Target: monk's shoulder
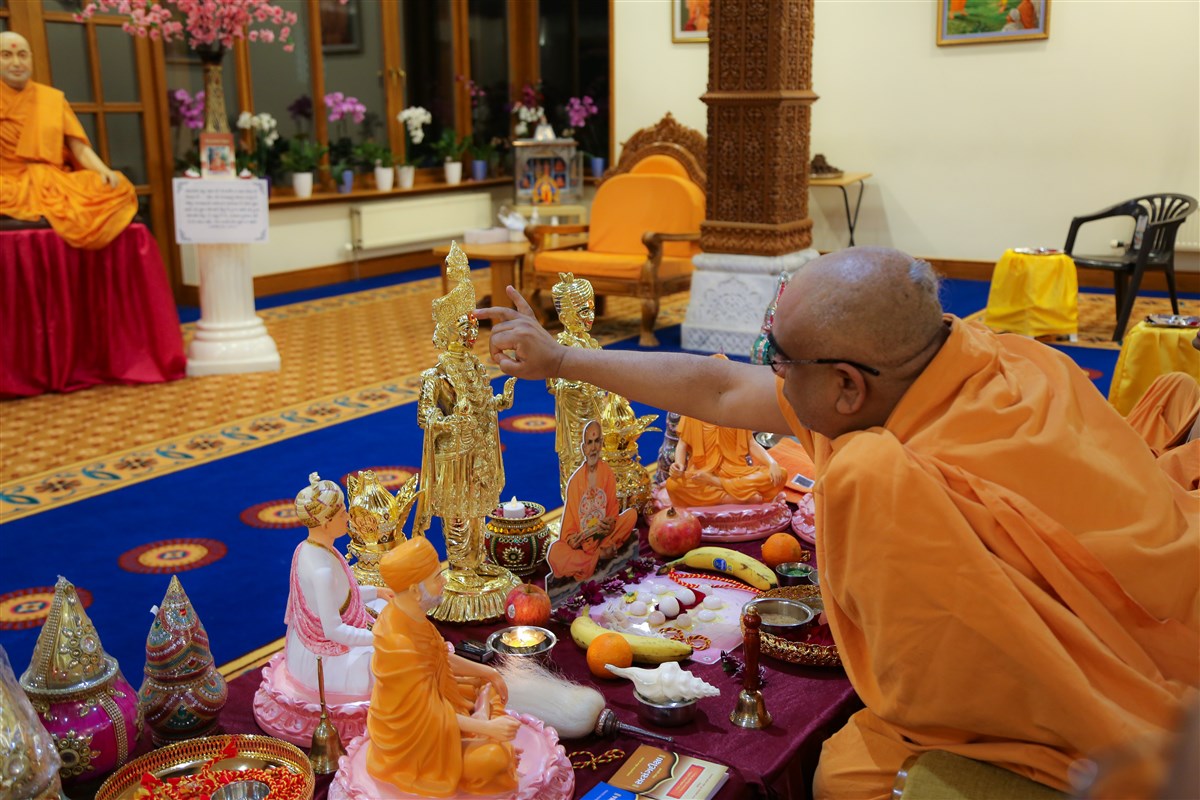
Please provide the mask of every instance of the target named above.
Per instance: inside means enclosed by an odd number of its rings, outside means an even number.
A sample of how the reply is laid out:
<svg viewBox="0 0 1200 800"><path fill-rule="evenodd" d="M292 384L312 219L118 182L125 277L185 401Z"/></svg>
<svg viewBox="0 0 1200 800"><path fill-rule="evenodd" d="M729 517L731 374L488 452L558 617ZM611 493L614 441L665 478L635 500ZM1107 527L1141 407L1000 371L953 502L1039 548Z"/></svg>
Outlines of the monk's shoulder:
<svg viewBox="0 0 1200 800"><path fill-rule="evenodd" d="M825 491L840 494L870 493L877 496L890 483L900 484L916 467L908 447L890 431L882 427L843 435L836 441L832 454L826 463L821 479Z"/></svg>

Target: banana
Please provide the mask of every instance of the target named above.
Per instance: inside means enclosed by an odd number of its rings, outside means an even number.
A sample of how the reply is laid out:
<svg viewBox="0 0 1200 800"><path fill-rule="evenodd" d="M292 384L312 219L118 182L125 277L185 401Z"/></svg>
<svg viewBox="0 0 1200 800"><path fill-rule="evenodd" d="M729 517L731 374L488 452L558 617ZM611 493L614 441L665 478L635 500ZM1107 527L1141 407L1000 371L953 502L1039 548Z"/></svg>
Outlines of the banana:
<svg viewBox="0 0 1200 800"><path fill-rule="evenodd" d="M634 661L640 663L655 664L682 660L691 656L693 650L691 646L684 643L660 637L626 633L605 628L589 616L590 609L585 606L571 625L570 631L573 640L577 645L585 650L597 636L606 633L616 633L628 641L632 649Z"/></svg>
<svg viewBox="0 0 1200 800"><path fill-rule="evenodd" d="M691 568L709 570L728 574L760 590L776 589L778 585L777 579L773 571L763 563L751 556L728 548L716 546L704 546L690 551L681 558L664 565L664 570L681 564Z"/></svg>

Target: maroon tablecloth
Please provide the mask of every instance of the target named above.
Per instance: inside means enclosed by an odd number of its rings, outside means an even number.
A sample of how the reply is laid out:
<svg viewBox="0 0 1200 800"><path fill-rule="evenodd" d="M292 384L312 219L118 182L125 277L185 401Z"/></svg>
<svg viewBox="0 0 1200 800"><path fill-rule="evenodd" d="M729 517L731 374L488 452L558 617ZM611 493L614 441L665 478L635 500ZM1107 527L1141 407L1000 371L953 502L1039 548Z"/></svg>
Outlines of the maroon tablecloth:
<svg viewBox="0 0 1200 800"><path fill-rule="evenodd" d="M133 223L106 248L93 251L71 248L51 229L0 231L0 398L31 396L49 391L68 392L103 383L134 384L170 381L184 376L186 367L179 321L157 244L144 225Z"/></svg>
<svg viewBox="0 0 1200 800"><path fill-rule="evenodd" d="M654 730L676 737L673 745L623 734L614 739L591 738L562 742L568 753L587 751L597 756L616 747L629 755L643 742L732 766L730 780L717 796L722 800L747 797L773 796L797 800L808 797L822 743L862 706L843 671L838 668L801 667L763 657L768 680L762 694L775 723L768 729L755 731L741 729L728 721L741 684L726 676L719 664L705 665L685 661L684 668L722 690L722 696L700 700L694 727ZM584 684L597 686L620 721L641 726L631 684L627 681L597 681L589 673L584 652L572 642L566 625L550 624L560 640L553 652L552 664L564 674ZM252 698L261 680L261 670L256 669L229 682L229 698L220 718L224 733L263 733L254 720ZM576 770L576 799L616 772L623 758L592 769ZM454 643L464 638L483 640L505 623L465 626L438 625L446 639ZM100 780L89 786L66 791L72 800L90 797L100 785ZM316 800L325 800L331 776L318 777ZM747 553L759 553L759 542L731 545ZM139 755L151 749L148 732L137 751Z"/></svg>

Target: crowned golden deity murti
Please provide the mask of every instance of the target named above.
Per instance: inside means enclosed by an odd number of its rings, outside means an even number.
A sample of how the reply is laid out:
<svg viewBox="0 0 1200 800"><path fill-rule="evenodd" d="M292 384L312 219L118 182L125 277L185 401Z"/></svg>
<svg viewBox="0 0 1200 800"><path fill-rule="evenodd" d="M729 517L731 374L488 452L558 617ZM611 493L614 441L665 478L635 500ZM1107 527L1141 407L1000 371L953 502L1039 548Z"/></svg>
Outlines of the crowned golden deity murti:
<svg viewBox="0 0 1200 800"><path fill-rule="evenodd" d="M425 488L419 499L413 535L424 535L434 514L442 519L447 551L446 586L442 602L430 613L436 620L457 622L478 621L501 616L506 593L520 582L508 569L485 562L484 521L498 506L505 479L499 441L498 411L512 407L515 377L506 381L502 395L493 395L486 369L472 351L479 331L475 313L475 295L466 256L454 242L446 259L448 280L454 285L448 294L433 302L434 344L442 351L436 366L423 372L417 420L425 432L420 484Z"/></svg>
<svg viewBox="0 0 1200 800"><path fill-rule="evenodd" d="M565 503L567 494L567 484L572 475L582 462L581 445L583 430L588 420L600 420L605 392L592 384L560 378L547 379L548 389L555 397L556 438L555 446L559 461L560 492ZM574 277L573 273L559 273L560 280L552 289L555 308L564 329L556 338L559 344L571 347L601 349L590 333L595 317L595 304L593 287L588 280Z"/></svg>

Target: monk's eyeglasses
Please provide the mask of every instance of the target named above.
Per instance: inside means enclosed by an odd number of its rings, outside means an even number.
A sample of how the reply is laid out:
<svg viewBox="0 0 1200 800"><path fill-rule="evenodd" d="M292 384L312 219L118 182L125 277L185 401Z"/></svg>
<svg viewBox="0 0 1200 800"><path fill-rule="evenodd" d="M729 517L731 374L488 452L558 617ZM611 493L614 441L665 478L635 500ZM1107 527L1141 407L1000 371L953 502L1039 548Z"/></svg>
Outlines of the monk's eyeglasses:
<svg viewBox="0 0 1200 800"><path fill-rule="evenodd" d="M788 359L770 330L766 335L768 345L770 349L767 361L775 375L782 377L784 373L784 367L791 365L817 365L846 364L871 375L880 376L880 370L849 359L839 358L795 359Z"/></svg>

